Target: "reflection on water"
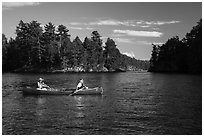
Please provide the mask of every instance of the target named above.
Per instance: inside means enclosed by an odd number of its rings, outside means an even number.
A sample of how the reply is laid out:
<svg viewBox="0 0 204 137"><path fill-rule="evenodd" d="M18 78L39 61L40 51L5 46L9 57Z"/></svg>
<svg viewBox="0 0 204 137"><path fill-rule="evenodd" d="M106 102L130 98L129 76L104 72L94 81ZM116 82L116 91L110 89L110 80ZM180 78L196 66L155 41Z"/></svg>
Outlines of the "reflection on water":
<svg viewBox="0 0 204 137"><path fill-rule="evenodd" d="M2 91L2 134L78 134L133 134L201 134L202 128L202 77L194 75L184 75L174 74L170 75L145 73L139 73L127 72L129 73L85 74L87 73L75 74L54 74L50 75L12 74L3 74ZM86 85L90 87L102 86L104 89L104 96L23 96L21 89L26 85L32 86L36 84L36 80L42 76L51 87L62 88L62 87L69 88L75 87L77 82L80 78L84 79Z"/></svg>
<svg viewBox="0 0 204 137"><path fill-rule="evenodd" d="M76 107L78 110L76 113L76 117L79 118L84 118L85 116L85 114L83 112L84 107L85 107L82 101L82 97L80 96L74 96L74 98L76 101ZM82 124L81 122L80 124Z"/></svg>

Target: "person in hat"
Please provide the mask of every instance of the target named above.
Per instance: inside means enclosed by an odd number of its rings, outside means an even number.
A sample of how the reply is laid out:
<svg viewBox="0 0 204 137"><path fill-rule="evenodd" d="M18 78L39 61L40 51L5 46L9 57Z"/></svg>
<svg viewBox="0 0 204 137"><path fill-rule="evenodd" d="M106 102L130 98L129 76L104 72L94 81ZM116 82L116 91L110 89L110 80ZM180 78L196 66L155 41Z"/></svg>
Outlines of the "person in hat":
<svg viewBox="0 0 204 137"><path fill-rule="evenodd" d="M47 90L47 88L51 88L49 86L44 83L44 79L43 78L39 78L39 80L37 84L38 84L38 89L43 90Z"/></svg>
<svg viewBox="0 0 204 137"><path fill-rule="evenodd" d="M82 79L80 79L79 83L77 85L77 90L88 89L88 87L84 85L84 80Z"/></svg>

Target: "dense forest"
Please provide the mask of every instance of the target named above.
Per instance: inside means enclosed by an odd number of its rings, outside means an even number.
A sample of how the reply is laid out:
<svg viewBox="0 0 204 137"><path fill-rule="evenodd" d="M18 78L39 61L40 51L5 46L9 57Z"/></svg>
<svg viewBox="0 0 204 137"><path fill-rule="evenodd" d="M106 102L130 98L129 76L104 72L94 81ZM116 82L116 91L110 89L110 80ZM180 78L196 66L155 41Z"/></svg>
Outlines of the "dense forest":
<svg viewBox="0 0 204 137"><path fill-rule="evenodd" d="M21 20L16 28L16 37L8 40L4 34L2 34L2 60L3 72L68 72L112 72L116 71L139 70L147 70L149 67L149 61L144 61L129 57L123 54L121 54L115 43L113 39L108 38L104 47L102 42L101 35L97 31L93 31L90 38L86 37L82 43L78 36L71 42L70 37L69 31L67 27L63 25L56 26L50 22L43 27L41 24L36 21L32 21L28 23L24 22Z"/></svg>
<svg viewBox="0 0 204 137"><path fill-rule="evenodd" d="M196 26L194 26L190 32L186 34L186 36L181 40L180 41L178 36L168 39L168 41L164 44L162 46L156 45L153 44L152 56L150 60L150 66L149 71L154 72L169 72L190 73L202 73L202 19L200 19Z"/></svg>

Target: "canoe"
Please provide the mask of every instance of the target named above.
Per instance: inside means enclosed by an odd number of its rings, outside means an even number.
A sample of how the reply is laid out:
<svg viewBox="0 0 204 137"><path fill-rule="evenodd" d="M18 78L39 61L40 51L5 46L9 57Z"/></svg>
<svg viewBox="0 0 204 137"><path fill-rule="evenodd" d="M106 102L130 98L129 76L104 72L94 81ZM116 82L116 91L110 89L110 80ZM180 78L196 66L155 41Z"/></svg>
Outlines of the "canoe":
<svg viewBox="0 0 204 137"><path fill-rule="evenodd" d="M53 89L53 88L45 90L40 90L36 88L28 87L26 87L22 89L23 93L23 94L30 95L69 95L73 93L75 91L70 89L69 90L65 89Z"/></svg>
<svg viewBox="0 0 204 137"><path fill-rule="evenodd" d="M80 90L78 90L71 94L72 95L102 95L103 93L103 88L101 87L97 87L95 88L91 88Z"/></svg>
<svg viewBox="0 0 204 137"><path fill-rule="evenodd" d="M81 90L77 90L77 91L74 89L64 89L66 88L58 89L53 89L53 88L45 90L41 90L34 88L30 87L26 87L22 89L23 93L23 94L28 95L98 95L103 93L103 89L102 87L98 88L100 87L85 89Z"/></svg>

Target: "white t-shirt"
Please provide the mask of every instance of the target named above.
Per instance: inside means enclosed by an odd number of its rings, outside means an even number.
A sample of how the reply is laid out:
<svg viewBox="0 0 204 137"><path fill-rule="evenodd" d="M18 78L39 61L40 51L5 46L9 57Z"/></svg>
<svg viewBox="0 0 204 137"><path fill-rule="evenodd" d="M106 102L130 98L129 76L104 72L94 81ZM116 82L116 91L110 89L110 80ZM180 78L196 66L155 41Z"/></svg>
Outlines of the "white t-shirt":
<svg viewBox="0 0 204 137"><path fill-rule="evenodd" d="M79 82L77 86L77 89L82 87L83 86L81 82Z"/></svg>

